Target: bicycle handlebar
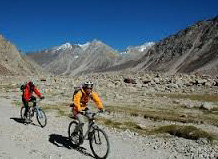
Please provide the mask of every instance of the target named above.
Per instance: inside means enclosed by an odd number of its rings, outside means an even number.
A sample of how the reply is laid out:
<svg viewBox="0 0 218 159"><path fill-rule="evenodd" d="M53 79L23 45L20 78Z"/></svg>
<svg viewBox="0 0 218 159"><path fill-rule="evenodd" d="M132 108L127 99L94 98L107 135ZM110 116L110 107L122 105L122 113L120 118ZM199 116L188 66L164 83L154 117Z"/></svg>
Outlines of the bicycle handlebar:
<svg viewBox="0 0 218 159"><path fill-rule="evenodd" d="M96 111L98 112L92 113L92 117L94 118L97 114L105 113L101 111Z"/></svg>
<svg viewBox="0 0 218 159"><path fill-rule="evenodd" d="M45 98L36 98L36 102L39 102L43 100Z"/></svg>
<svg viewBox="0 0 218 159"><path fill-rule="evenodd" d="M102 111L98 111L96 112L89 112L87 113L92 114L92 118L94 118L97 114L104 113ZM86 113L86 110L82 110L80 113L83 115L87 114Z"/></svg>

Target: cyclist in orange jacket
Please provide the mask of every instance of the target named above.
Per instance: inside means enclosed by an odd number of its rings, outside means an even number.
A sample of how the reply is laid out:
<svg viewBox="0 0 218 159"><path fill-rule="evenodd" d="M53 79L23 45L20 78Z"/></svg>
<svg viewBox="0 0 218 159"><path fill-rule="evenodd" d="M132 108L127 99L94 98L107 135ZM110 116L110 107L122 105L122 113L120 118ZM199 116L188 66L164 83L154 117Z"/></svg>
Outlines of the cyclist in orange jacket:
<svg viewBox="0 0 218 159"><path fill-rule="evenodd" d="M81 89L79 89L74 95L74 99L73 97L74 104L70 107L73 107L74 116L78 119L79 123L79 126L83 126L85 122L84 121L83 115L90 119L91 117L91 115L88 108L88 103L91 98L95 103L100 111L103 112L104 112L104 108L103 104L98 95L96 92L93 92L93 82L89 81L83 84Z"/></svg>
<svg viewBox="0 0 218 159"><path fill-rule="evenodd" d="M23 90L22 99L25 109L24 117L27 119L26 116L27 118L27 113L29 110L28 102L29 104L29 102L33 102L33 106L36 106L36 99L33 95L34 92L40 99L44 99L44 97L42 95L33 83L31 80L30 82L29 82L24 86Z"/></svg>

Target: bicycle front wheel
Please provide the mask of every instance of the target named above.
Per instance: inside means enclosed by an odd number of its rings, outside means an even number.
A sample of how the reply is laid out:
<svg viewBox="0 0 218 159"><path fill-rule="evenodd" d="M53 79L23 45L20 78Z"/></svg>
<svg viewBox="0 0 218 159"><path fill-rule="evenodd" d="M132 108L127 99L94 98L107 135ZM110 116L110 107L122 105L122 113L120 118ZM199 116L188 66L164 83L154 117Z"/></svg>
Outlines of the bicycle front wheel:
<svg viewBox="0 0 218 159"><path fill-rule="evenodd" d="M98 128L99 129L94 129L91 133L91 135L89 139L90 145L91 150L96 158L100 159L104 159L107 158L108 155L110 150L110 146L108 138L105 132L102 130Z"/></svg>
<svg viewBox="0 0 218 159"><path fill-rule="evenodd" d="M36 114L37 120L41 127L45 127L47 123L47 118L45 113L42 109L38 109L36 112Z"/></svg>

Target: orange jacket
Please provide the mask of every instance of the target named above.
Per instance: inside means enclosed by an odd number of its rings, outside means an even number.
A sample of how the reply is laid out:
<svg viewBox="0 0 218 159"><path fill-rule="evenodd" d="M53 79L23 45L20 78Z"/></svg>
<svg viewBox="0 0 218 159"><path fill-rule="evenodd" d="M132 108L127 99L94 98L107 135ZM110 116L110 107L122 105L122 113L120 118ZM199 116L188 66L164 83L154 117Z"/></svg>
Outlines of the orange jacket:
<svg viewBox="0 0 218 159"><path fill-rule="evenodd" d="M34 88L31 92L30 88L31 87L27 84L24 90L23 96L26 102L29 102L30 100L31 95L32 97L33 91L38 97L42 97L42 95L36 87L34 87Z"/></svg>
<svg viewBox="0 0 218 159"><path fill-rule="evenodd" d="M102 109L104 108L102 102L99 97L97 93L93 92L90 95L86 94L84 90L82 89L78 91L74 96L74 107L75 111L80 111L85 109L86 107L87 109L87 104L91 98L94 101L98 108L98 109Z"/></svg>

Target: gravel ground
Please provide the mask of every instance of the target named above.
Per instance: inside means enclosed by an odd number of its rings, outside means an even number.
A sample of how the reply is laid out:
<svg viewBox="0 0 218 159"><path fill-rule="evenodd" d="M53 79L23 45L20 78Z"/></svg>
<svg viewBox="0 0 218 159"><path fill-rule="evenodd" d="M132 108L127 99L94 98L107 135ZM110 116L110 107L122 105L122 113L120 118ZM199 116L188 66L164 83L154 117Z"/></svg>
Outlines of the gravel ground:
<svg viewBox="0 0 218 159"><path fill-rule="evenodd" d="M34 124L25 125L25 124L19 122L19 108L11 105L11 99L0 99L0 158L22 159L35 158L55 159L84 158L94 158L89 146L89 142L85 141L83 145L79 148L73 147L67 138L67 129L70 119L66 117L58 117L55 112L47 112L48 122L45 128L41 128L35 119L33 122ZM111 148L108 158L115 159L126 159L130 158L141 159L153 159L161 158L159 159L178 158L211 158L218 159L218 147L217 143L211 145L206 141L202 139L197 141L182 139L184 138L170 137L159 137L151 136L143 137L129 131L118 131L114 129L109 129L105 127L104 128L109 137Z"/></svg>

